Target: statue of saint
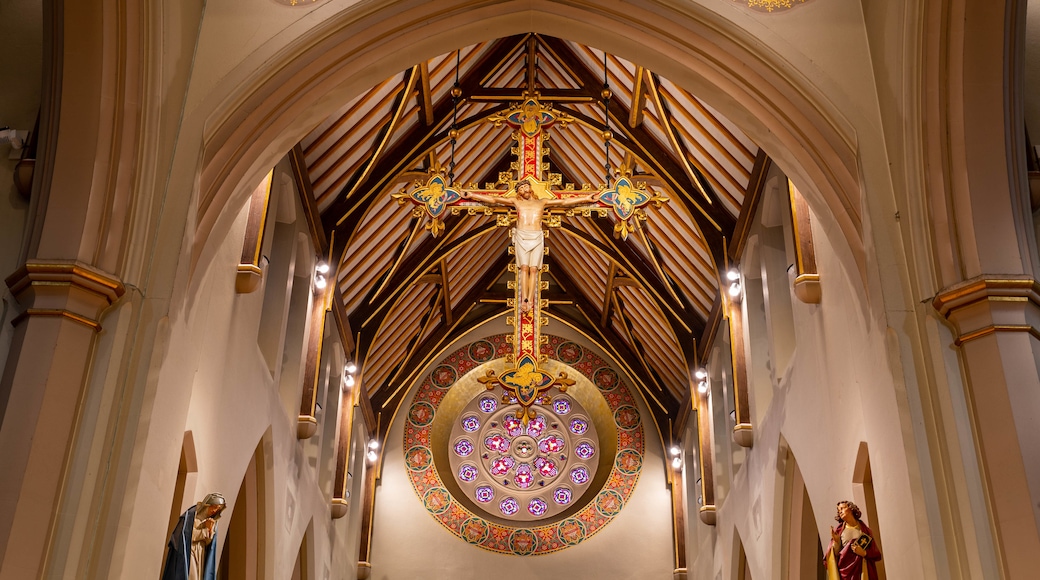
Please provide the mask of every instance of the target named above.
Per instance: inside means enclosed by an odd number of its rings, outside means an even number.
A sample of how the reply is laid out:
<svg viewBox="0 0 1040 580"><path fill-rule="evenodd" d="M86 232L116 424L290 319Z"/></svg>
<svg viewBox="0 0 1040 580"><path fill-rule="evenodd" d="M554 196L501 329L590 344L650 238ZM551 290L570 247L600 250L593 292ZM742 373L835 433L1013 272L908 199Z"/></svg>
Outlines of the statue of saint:
<svg viewBox="0 0 1040 580"><path fill-rule="evenodd" d="M882 556L871 530L861 519L861 510L853 503L847 500L838 502L836 520L839 526L831 528L831 541L826 552L825 559L828 580L879 580L876 563Z"/></svg>
<svg viewBox="0 0 1040 580"><path fill-rule="evenodd" d="M519 269L518 276L520 282L521 312L530 312L534 309L538 294L537 289L538 274L541 268L544 251L544 234L541 226L541 222L545 208L574 206L596 201L597 193L563 199L556 198L546 199L536 197L533 192L531 182L524 178L516 186L516 197L512 198L463 192L462 197L490 205L502 205L514 207L517 213L517 222L513 234L514 252Z"/></svg>
<svg viewBox="0 0 1040 580"><path fill-rule="evenodd" d="M226 506L226 501L220 493L210 493L204 500L189 508L179 519L169 540L167 558L163 571L162 580L216 580L216 553L217 521Z"/></svg>

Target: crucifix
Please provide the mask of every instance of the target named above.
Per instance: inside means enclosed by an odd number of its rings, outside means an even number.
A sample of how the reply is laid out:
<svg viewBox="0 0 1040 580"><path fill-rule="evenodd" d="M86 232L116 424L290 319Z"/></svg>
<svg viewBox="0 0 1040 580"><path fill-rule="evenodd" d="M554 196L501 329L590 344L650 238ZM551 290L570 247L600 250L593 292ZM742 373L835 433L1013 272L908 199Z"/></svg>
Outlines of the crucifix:
<svg viewBox="0 0 1040 580"><path fill-rule="evenodd" d="M499 376L492 370L478 380L489 390L502 386L504 402L520 404L517 417L526 424L533 416L532 405L550 403L549 388L558 387L561 392L574 383L563 371L556 378L538 368L544 360L538 351L542 341L540 329L548 320L541 314L548 301L540 298L540 290L548 288L548 282L540 279L547 266L542 264L542 256L548 252L544 245L543 220L550 227L560 227L562 214L573 215L578 210L585 218L595 213L603 218L612 210L616 219L614 235L625 239L632 228L632 219L646 220L644 207L650 204L657 206L668 199L647 191L644 184L635 184L628 175L620 175L612 185L608 183L595 190L587 185L576 191L571 183L560 189L561 175L550 173L543 181L542 174L550 168L547 161L549 130L554 125L565 126L573 118L539 101L537 94L527 94L521 103L488 118L497 127L504 124L513 129L512 136L517 145L510 150L519 157L512 165L516 180L510 171L499 176L499 183L510 185L508 190L496 189L492 183L481 189L473 186L464 188L449 182L442 173L434 173L425 184L418 180L411 191L392 195L401 203L415 203L414 216L429 218L428 228L435 237L444 232L443 218L449 210L455 215L464 210L474 215L479 211L492 215L491 206L511 207L514 211L496 217L497 226L514 226L512 251L517 261L509 266L518 279L510 284L517 294L509 302L515 313L506 320L514 329L512 354L507 360L514 365Z"/></svg>

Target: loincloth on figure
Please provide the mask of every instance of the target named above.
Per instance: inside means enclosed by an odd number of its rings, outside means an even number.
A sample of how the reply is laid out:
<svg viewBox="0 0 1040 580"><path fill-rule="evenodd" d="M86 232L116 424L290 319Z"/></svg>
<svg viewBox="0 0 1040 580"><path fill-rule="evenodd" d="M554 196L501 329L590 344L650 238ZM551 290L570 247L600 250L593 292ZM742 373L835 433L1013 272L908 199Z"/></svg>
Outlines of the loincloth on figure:
<svg viewBox="0 0 1040 580"><path fill-rule="evenodd" d="M544 252L544 237L543 233L540 229L533 231L514 229L513 233L514 251L517 263L520 267L531 267L540 268Z"/></svg>

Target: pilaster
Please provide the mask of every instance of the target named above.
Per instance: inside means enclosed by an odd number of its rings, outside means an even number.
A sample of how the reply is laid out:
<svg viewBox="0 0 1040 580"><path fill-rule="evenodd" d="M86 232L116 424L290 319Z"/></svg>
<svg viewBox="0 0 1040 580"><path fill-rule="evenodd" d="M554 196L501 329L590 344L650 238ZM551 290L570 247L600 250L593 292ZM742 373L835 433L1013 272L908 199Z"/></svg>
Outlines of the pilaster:
<svg viewBox="0 0 1040 580"><path fill-rule="evenodd" d="M117 278L80 262L31 260L7 279L7 284L25 311L13 321L16 328L13 344L0 385L0 462L4 467L0 472L0 551L3 555L0 579L41 577L54 521L61 512L60 497L69 454L73 444L88 372L91 366L96 335L103 330L101 319L103 312L125 292L124 285Z"/></svg>
<svg viewBox="0 0 1040 580"><path fill-rule="evenodd" d="M952 324L957 337L954 342L966 372L967 402L989 508L991 522L1005 578L1027 578L1035 572L1035 554L1040 553L1040 441L1034 427L1040 419L1040 370L1037 366L1040 352L1040 284L1029 276L981 276L944 289L933 301L934 308Z"/></svg>

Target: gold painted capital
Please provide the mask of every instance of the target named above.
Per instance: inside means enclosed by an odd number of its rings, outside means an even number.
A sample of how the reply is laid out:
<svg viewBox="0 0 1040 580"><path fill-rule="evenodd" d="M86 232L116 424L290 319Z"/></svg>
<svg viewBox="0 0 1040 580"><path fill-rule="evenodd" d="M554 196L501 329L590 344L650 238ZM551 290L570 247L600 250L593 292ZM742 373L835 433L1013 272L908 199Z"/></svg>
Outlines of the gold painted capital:
<svg viewBox="0 0 1040 580"><path fill-rule="evenodd" d="M7 285L16 296L31 285L38 283L61 284L70 284L95 293L106 298L110 304L125 293L125 287L118 278L77 261L59 261L49 262L30 260L6 279Z"/></svg>
<svg viewBox="0 0 1040 580"><path fill-rule="evenodd" d="M952 286L940 292L932 301L933 307L943 316L948 319L958 310L985 301L1006 301L1018 299L1031 302L1036 305L1040 306L1040 282L1030 277L985 278L978 277Z"/></svg>
<svg viewBox="0 0 1040 580"><path fill-rule="evenodd" d="M125 293L125 286L118 278L77 261L50 261L30 260L7 278L6 282L12 293L26 310L13 321L16 325L27 318L36 317L63 318L99 331L101 326L97 319L101 312ZM70 298L70 294L76 294L76 298Z"/></svg>
<svg viewBox="0 0 1040 580"><path fill-rule="evenodd" d="M956 346L997 333L1024 333L1040 340L1040 330L1031 322L1036 318L1023 312L1027 307L1040 308L1040 283L1029 276L1000 278L977 278L960 283L942 291L933 299L932 304L936 311L956 327L958 335L954 342Z"/></svg>

